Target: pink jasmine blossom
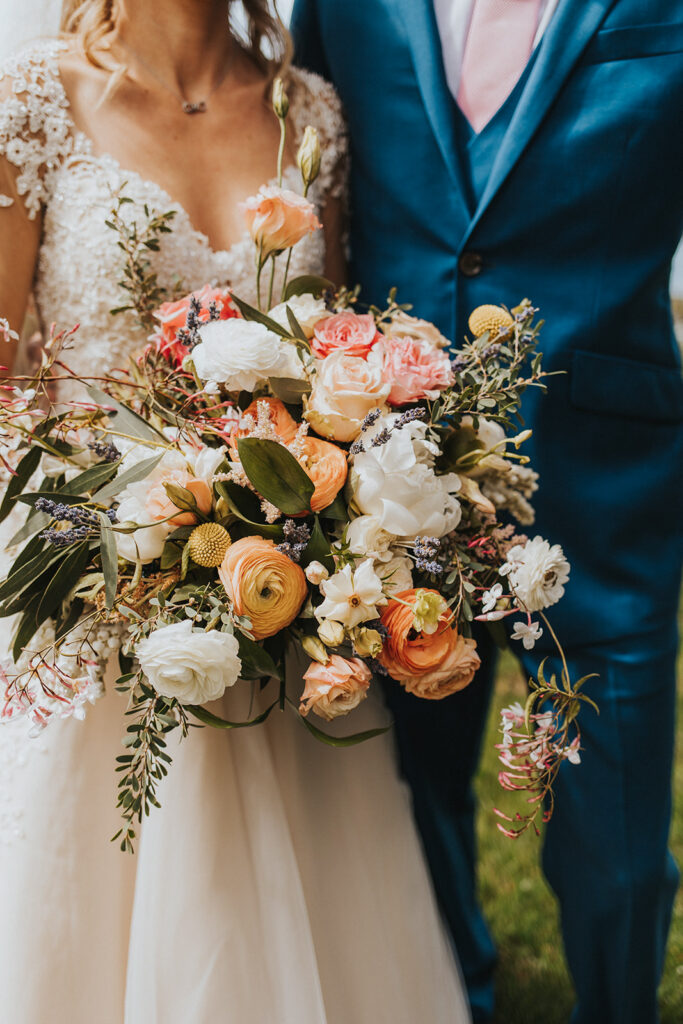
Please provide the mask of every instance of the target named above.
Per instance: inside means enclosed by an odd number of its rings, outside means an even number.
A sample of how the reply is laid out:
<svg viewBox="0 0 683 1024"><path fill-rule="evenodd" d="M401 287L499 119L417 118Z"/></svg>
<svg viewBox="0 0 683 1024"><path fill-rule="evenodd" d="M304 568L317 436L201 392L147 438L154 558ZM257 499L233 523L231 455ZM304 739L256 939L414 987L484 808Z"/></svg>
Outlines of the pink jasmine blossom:
<svg viewBox="0 0 683 1024"><path fill-rule="evenodd" d="M500 583L496 583L491 588L483 594L482 601L482 612L487 613L492 612L495 608L497 601L503 596L503 588Z"/></svg>
<svg viewBox="0 0 683 1024"><path fill-rule="evenodd" d="M537 642L543 634L543 630L538 623L530 623L518 622L514 624L514 630L511 635L511 639L516 640L522 640L525 650L532 650Z"/></svg>

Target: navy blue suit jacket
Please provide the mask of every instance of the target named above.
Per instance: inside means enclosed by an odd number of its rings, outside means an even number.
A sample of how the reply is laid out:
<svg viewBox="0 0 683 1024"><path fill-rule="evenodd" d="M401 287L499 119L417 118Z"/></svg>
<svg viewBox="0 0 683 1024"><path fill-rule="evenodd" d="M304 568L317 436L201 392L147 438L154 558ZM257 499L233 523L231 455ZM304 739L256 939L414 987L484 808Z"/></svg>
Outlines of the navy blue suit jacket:
<svg viewBox="0 0 683 1024"><path fill-rule="evenodd" d="M453 99L447 86L431 0L297 0L292 21L299 61L334 81L346 109L351 136L351 281L362 283L365 300L382 302L393 285L418 314L434 321L456 344L465 335L468 312L483 302L514 304L527 295L539 306L546 323L542 338L546 369L566 372L551 379L547 396L535 391L525 400L524 416L534 433L529 452L542 480L536 500L538 531L563 545L572 563L572 580L553 618L567 644L591 643L653 630L672 619L677 607L682 547L683 387L667 292L671 259L683 227L683 0L561 0L546 32L481 199L474 203L461 165Z"/></svg>

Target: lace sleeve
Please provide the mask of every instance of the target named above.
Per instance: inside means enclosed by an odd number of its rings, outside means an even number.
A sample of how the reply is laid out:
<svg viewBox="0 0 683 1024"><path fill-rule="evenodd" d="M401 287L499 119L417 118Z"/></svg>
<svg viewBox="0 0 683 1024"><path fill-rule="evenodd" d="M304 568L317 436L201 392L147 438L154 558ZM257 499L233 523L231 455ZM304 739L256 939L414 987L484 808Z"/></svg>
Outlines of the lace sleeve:
<svg viewBox="0 0 683 1024"><path fill-rule="evenodd" d="M316 74L295 67L291 73L291 115L298 144L307 125L312 125L318 132L323 152L320 176L317 183L322 199L345 199L348 177L348 142L346 122L343 113L340 99L332 85Z"/></svg>
<svg viewBox="0 0 683 1024"><path fill-rule="evenodd" d="M57 61L62 43L52 41L22 52L0 66L0 154L15 171L14 189L17 195L23 198L29 219L34 219L48 198L50 186L50 177L70 150L73 142L68 111L68 102L59 78ZM12 195L0 195L0 207L10 207L16 201Z"/></svg>

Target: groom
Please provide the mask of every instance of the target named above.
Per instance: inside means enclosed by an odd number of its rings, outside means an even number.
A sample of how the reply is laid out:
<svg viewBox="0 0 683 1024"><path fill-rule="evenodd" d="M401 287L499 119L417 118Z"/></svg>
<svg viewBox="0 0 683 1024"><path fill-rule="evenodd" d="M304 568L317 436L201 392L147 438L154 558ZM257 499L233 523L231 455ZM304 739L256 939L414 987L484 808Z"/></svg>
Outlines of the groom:
<svg viewBox="0 0 683 1024"><path fill-rule="evenodd" d="M482 302L515 305L527 294L541 308L546 369L563 372L550 381L550 392L529 394L523 414L534 433L530 455L542 478L536 503L538 532L562 544L573 565L572 581L553 618L574 675L600 673L586 689L600 704L601 714L583 713L583 764L563 771L557 786L557 808L544 842L543 867L560 903L565 947L578 998L574 1024L655 1024L656 1000L677 876L667 845L670 818L677 610L683 536L681 491L683 390L667 295L670 261L683 227L683 0L341 0L296 0L293 26L299 61L334 81L347 110L352 147L351 209L352 281L362 281L366 300L381 303L392 286L456 343L465 335L468 313ZM494 951L474 895L473 773L486 711L488 684L479 680L466 692L430 706L402 693L394 706L402 769L412 787L415 811L438 894L463 967L475 1021L491 1019ZM525 660L531 674L546 650Z"/></svg>

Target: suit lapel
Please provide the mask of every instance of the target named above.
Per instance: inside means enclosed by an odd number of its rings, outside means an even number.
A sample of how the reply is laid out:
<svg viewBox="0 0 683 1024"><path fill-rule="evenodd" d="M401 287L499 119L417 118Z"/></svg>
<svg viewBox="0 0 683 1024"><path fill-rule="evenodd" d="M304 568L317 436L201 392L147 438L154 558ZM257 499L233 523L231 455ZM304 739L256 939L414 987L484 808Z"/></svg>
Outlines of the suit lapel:
<svg viewBox="0 0 683 1024"><path fill-rule="evenodd" d="M473 211L468 206L468 191L459 158L456 123L457 112L447 83L439 34L432 0L396 0L396 7L407 36L417 81L430 124L452 181L460 195L470 218Z"/></svg>
<svg viewBox="0 0 683 1024"><path fill-rule="evenodd" d="M469 231L474 228L536 132L573 67L615 0L561 0L539 46L538 54L495 161L486 187L475 212Z"/></svg>

